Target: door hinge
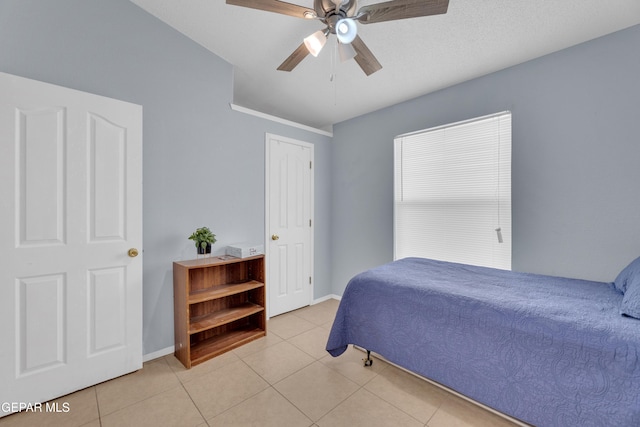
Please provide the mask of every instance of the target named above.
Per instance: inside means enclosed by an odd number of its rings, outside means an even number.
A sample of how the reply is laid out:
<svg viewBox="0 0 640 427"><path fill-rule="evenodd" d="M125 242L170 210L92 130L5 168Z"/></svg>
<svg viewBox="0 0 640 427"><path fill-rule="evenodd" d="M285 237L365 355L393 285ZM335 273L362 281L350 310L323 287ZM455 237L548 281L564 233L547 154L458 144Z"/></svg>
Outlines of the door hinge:
<svg viewBox="0 0 640 427"><path fill-rule="evenodd" d="M311 170L312 168L312 162L311 160L309 164L310 168Z"/></svg>
<svg viewBox="0 0 640 427"><path fill-rule="evenodd" d="M309 277L309 283L311 286L312 283L312 279L310 275Z"/></svg>
<svg viewBox="0 0 640 427"><path fill-rule="evenodd" d="M312 225L312 221L313 220L309 219L309 224L310 228Z"/></svg>

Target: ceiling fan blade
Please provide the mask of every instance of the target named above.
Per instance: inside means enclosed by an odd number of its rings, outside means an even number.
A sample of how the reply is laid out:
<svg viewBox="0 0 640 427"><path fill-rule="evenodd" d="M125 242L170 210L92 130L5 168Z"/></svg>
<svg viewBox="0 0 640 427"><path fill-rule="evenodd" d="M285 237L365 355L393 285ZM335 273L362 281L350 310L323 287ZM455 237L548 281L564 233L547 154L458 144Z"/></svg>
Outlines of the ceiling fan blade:
<svg viewBox="0 0 640 427"><path fill-rule="evenodd" d="M277 69L281 71L292 71L309 53L309 51L303 42Z"/></svg>
<svg viewBox="0 0 640 427"><path fill-rule="evenodd" d="M365 73L368 76L374 73L382 68L382 66L378 61L359 36L356 35L355 39L353 40L351 44L357 53L357 54L354 58L358 64L362 69Z"/></svg>
<svg viewBox="0 0 640 427"><path fill-rule="evenodd" d="M276 0L226 0L226 4L239 6L277 13L302 18L306 18L305 13L308 16L315 16L314 10L301 6Z"/></svg>
<svg viewBox="0 0 640 427"><path fill-rule="evenodd" d="M449 0L394 0L385 2L366 6L364 6L358 10L358 21L364 24L411 18L415 17L428 16L447 13Z"/></svg>

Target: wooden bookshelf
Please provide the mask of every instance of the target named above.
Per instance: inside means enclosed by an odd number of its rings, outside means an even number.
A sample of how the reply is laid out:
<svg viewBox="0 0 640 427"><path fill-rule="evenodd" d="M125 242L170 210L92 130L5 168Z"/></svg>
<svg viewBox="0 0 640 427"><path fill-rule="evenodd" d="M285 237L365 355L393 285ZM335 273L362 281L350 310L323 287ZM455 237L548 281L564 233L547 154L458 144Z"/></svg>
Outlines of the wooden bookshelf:
<svg viewBox="0 0 640 427"><path fill-rule="evenodd" d="M251 341L266 335L264 255L245 258L239 258L224 256L177 262L173 262L175 338L175 356L188 368Z"/></svg>

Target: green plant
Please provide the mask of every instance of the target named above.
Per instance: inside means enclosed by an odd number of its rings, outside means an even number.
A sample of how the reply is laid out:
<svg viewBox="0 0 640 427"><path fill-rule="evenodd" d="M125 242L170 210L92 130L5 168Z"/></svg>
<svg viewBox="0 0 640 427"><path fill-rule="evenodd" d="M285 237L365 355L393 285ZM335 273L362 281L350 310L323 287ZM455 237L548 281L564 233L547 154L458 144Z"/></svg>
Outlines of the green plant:
<svg viewBox="0 0 640 427"><path fill-rule="evenodd" d="M194 241L196 247L200 247L204 249L206 248L207 244L212 244L216 242L215 234L212 233L208 227L200 227L187 238Z"/></svg>

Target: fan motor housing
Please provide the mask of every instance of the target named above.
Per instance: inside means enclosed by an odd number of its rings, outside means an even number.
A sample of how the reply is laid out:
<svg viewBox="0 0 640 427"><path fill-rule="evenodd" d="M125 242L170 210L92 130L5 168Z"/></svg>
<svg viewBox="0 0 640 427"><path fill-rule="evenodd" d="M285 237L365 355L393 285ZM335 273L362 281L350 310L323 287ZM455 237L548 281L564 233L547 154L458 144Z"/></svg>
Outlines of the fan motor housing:
<svg viewBox="0 0 640 427"><path fill-rule="evenodd" d="M314 0L314 9L319 17L323 17L323 16L327 18L327 24L329 24L328 20L332 15L336 15L336 4L331 0ZM357 0L343 0L340 4L339 10L337 16L339 17L336 20L346 17L350 17L354 15L356 11L357 5Z"/></svg>

